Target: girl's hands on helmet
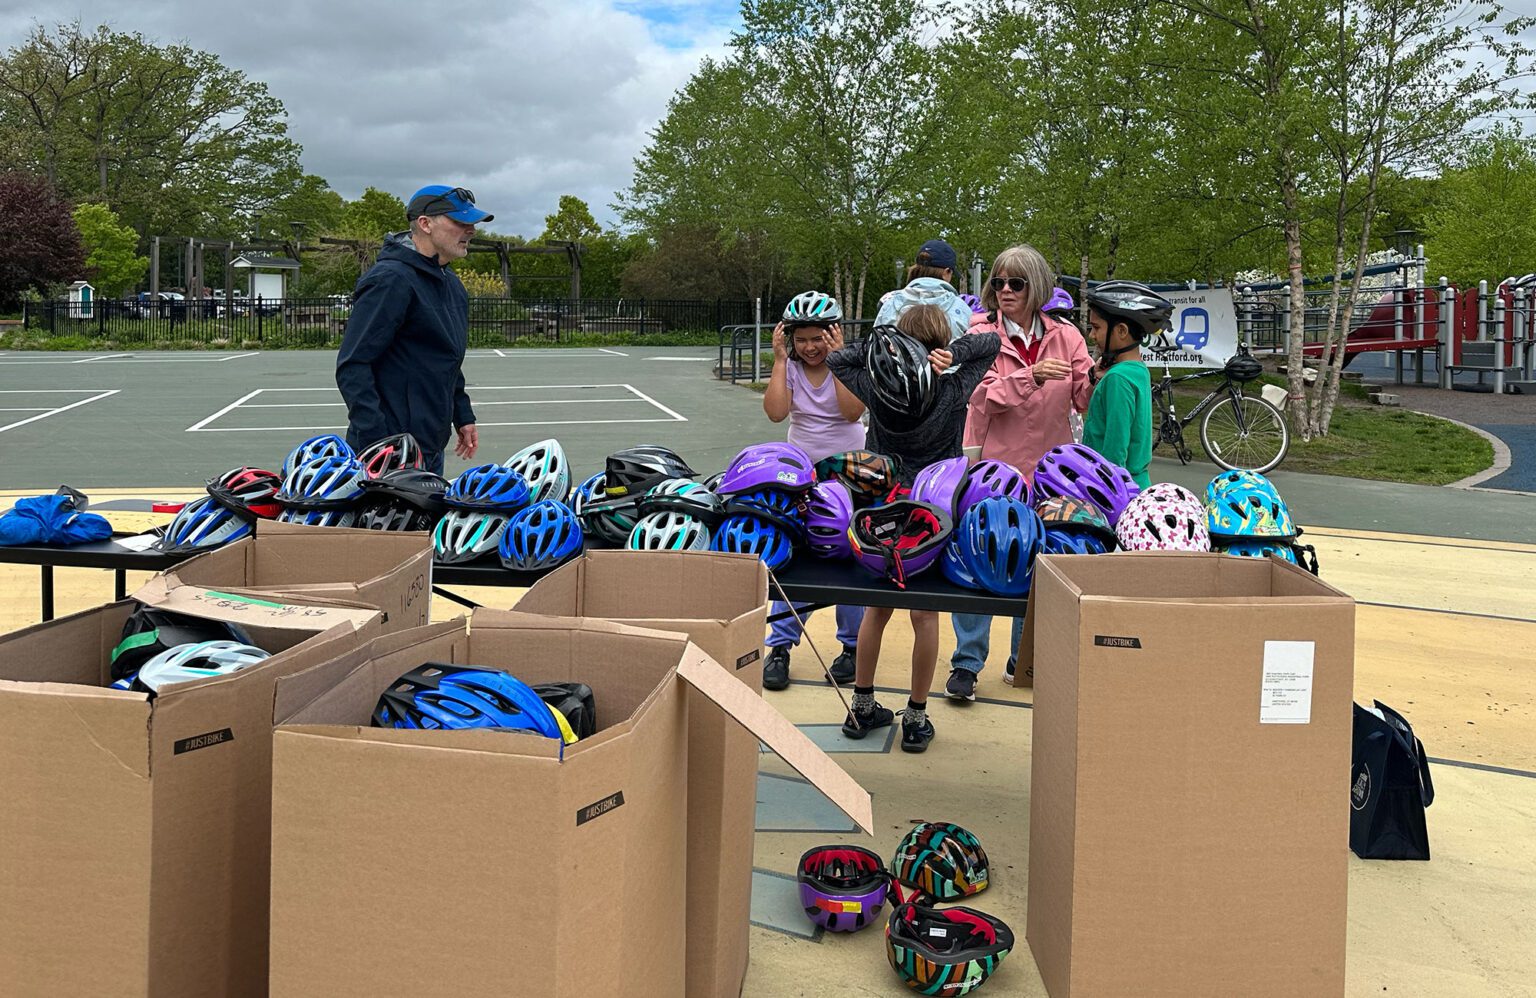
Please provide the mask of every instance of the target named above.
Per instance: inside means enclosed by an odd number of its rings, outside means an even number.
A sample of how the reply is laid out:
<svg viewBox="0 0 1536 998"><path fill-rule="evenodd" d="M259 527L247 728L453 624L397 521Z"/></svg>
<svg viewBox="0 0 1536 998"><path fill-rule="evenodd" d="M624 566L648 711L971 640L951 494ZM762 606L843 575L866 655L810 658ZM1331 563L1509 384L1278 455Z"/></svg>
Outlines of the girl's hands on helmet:
<svg viewBox="0 0 1536 998"><path fill-rule="evenodd" d="M776 363L788 360L788 348L784 328L784 324L781 320L773 329L771 338L773 354Z"/></svg>
<svg viewBox="0 0 1536 998"><path fill-rule="evenodd" d="M839 323L834 323L826 328L824 336L829 354L843 348L845 344L841 328Z"/></svg>

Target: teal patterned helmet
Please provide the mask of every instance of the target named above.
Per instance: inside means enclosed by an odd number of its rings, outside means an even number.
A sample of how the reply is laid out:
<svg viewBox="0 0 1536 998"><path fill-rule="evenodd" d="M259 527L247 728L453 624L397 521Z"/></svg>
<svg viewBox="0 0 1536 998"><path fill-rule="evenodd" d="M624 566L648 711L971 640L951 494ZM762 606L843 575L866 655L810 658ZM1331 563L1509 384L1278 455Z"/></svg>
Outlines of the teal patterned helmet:
<svg viewBox="0 0 1536 998"><path fill-rule="evenodd" d="M1237 540L1217 545L1215 549L1221 553L1242 557L1265 558L1272 554L1292 564L1298 563L1294 548L1288 540L1252 539L1248 540Z"/></svg>
<svg viewBox="0 0 1536 998"><path fill-rule="evenodd" d="M1297 532L1286 505L1271 482L1263 476L1250 472L1230 472L1217 477L1207 489L1206 506L1209 532L1213 538L1256 538L1287 539L1294 538Z"/></svg>
<svg viewBox="0 0 1536 998"><path fill-rule="evenodd" d="M916 993L954 998L970 994L995 973L1014 945L1013 932L1001 920L977 910L961 906L940 909L904 902L896 906L887 925L886 949L889 962L903 982Z"/></svg>
<svg viewBox="0 0 1536 998"><path fill-rule="evenodd" d="M821 291L807 291L796 296L788 303L783 314L783 321L787 324L802 324L829 325L842 320L842 310L836 299Z"/></svg>

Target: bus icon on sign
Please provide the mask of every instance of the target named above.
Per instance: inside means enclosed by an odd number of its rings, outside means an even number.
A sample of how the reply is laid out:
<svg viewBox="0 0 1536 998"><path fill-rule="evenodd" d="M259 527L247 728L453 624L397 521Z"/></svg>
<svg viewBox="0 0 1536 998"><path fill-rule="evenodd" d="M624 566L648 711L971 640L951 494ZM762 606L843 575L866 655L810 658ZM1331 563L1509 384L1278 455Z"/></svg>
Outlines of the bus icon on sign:
<svg viewBox="0 0 1536 998"><path fill-rule="evenodd" d="M1189 307L1181 311L1179 329L1176 339L1178 346L1196 350L1203 349L1209 341L1210 335L1209 311L1200 307Z"/></svg>

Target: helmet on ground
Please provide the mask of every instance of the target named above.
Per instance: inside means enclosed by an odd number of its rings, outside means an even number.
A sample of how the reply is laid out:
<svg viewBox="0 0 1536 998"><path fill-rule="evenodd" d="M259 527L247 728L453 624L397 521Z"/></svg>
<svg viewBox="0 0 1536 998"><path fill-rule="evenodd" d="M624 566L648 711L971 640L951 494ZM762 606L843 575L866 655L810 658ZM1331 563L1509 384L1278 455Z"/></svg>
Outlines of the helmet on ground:
<svg viewBox="0 0 1536 998"><path fill-rule="evenodd" d="M533 685L532 689L555 713L565 720L566 725L577 740L588 737L596 732L595 698L592 689L585 684L577 682L560 682Z"/></svg>
<svg viewBox="0 0 1536 998"><path fill-rule="evenodd" d="M1074 497L1060 496L1048 496L1040 499L1035 505L1035 509L1048 533L1084 533L1096 536L1109 545L1113 545L1116 539L1113 527L1105 513L1092 502Z"/></svg>
<svg viewBox="0 0 1536 998"><path fill-rule="evenodd" d="M1297 531L1286 505L1272 485L1265 479L1261 484L1245 482L1230 485L1218 491L1216 497L1206 503L1208 528L1211 535L1226 538L1252 538L1287 539L1296 536Z"/></svg>
<svg viewBox="0 0 1536 998"><path fill-rule="evenodd" d="M885 903L889 880L882 859L869 849L856 846L825 845L812 848L801 856L797 869L800 902L809 919L820 928L835 932L853 932L873 923Z"/></svg>
<svg viewBox="0 0 1536 998"><path fill-rule="evenodd" d="M941 570L946 579L961 587L978 590L983 588L962 560L958 546L953 538L946 544L940 558Z"/></svg>
<svg viewBox="0 0 1536 998"><path fill-rule="evenodd" d="M642 517L661 512L681 513L701 520L707 525L716 524L723 514L723 503L720 497L701 484L685 478L664 479L636 499L636 511Z"/></svg>
<svg viewBox="0 0 1536 998"><path fill-rule="evenodd" d="M627 546L630 550L647 551L707 551L710 547L711 537L709 528L698 518L679 512L658 512L642 516L637 522L628 539Z"/></svg>
<svg viewBox="0 0 1536 998"><path fill-rule="evenodd" d="M111 654L111 675L115 681L137 671L150 660L173 647L215 641L232 641L246 646L251 643L249 636L235 624L191 616L141 605L125 620L120 641Z"/></svg>
<svg viewBox="0 0 1536 998"><path fill-rule="evenodd" d="M362 465L356 458L333 456L316 458L297 467L290 471L276 497L286 508L310 510L327 510L353 507L363 493L362 484L365 478Z"/></svg>
<svg viewBox="0 0 1536 998"><path fill-rule="evenodd" d="M355 508L337 508L313 509L292 507L284 509L277 519L281 522L292 523L310 526L333 527L350 527L354 525L357 514Z"/></svg>
<svg viewBox="0 0 1536 998"><path fill-rule="evenodd" d="M1207 551L1211 549L1205 509L1198 501L1162 498L1149 490L1130 501L1117 522L1116 531L1120 549L1127 551Z"/></svg>
<svg viewBox="0 0 1536 998"><path fill-rule="evenodd" d="M156 543L156 548L166 554L183 554L212 549L250 535L253 531L252 521L236 514L210 496L203 496L182 507Z"/></svg>
<svg viewBox="0 0 1536 998"><path fill-rule="evenodd" d="M1047 528L1044 534L1040 554L1058 555L1081 554L1098 554L1107 553L1112 546L1099 536L1091 533L1074 532Z"/></svg>
<svg viewBox="0 0 1536 998"><path fill-rule="evenodd" d="M952 823L922 822L911 829L897 846L890 868L893 880L913 891L912 900L946 902L980 893L988 886L989 868L987 856L976 837L965 829Z"/></svg>
<svg viewBox="0 0 1536 998"><path fill-rule="evenodd" d="M449 484L442 476L426 470L407 468L387 472L381 477L362 481L363 496L359 502L355 524L358 528L391 531L431 531L448 509L443 499Z"/></svg>
<svg viewBox="0 0 1536 998"><path fill-rule="evenodd" d="M865 450L856 450L829 456L816 463L814 469L818 481L835 478L847 487L856 506L883 501L897 484L897 477L893 462L889 457Z"/></svg>
<svg viewBox="0 0 1536 998"><path fill-rule="evenodd" d="M580 520L570 508L561 503L546 499L535 503L514 515L509 521L498 545L498 554L503 567L517 571L539 571L551 569L582 552L584 535Z"/></svg>
<svg viewBox="0 0 1536 998"><path fill-rule="evenodd" d="M783 322L787 325L828 325L842 320L842 310L836 299L823 292L814 290L801 293L790 300L782 315Z"/></svg>
<svg viewBox="0 0 1536 998"><path fill-rule="evenodd" d="M579 515L585 535L613 546L624 547L639 518L635 495L612 499L599 498L578 503Z"/></svg>
<svg viewBox="0 0 1536 998"><path fill-rule="evenodd" d="M909 420L920 420L931 410L936 396L937 380L928 356L929 352L921 343L892 326L876 326L870 335L866 356L866 366L873 383L875 399L884 410Z"/></svg>
<svg viewBox="0 0 1536 998"><path fill-rule="evenodd" d="M801 506L802 496L794 495L772 488L764 488L752 492L731 496L724 501L723 512L727 515L745 515L758 517L786 531L795 543L801 542L805 536L804 516Z"/></svg>
<svg viewBox="0 0 1536 998"><path fill-rule="evenodd" d="M486 464L467 469L452 480L444 498L448 506L461 509L493 510L509 513L525 508L530 502L530 489L522 475L510 468L495 464Z"/></svg>
<svg viewBox="0 0 1536 998"><path fill-rule="evenodd" d="M378 478L389 472L404 469L419 469L424 467L424 456L420 445L410 433L401 433L378 441L357 454L368 478Z"/></svg>
<svg viewBox="0 0 1536 998"><path fill-rule="evenodd" d="M518 472L526 481L531 493L531 501L535 503L546 499L565 501L571 488L571 473L569 463L561 444L556 439L546 439L527 446L508 459L503 465Z"/></svg>
<svg viewBox="0 0 1536 998"><path fill-rule="evenodd" d="M725 470L718 487L719 493L727 496L764 489L776 489L792 492L805 492L816 482L816 475L813 464L806 452L798 446L784 442L769 442L749 446L736 455Z"/></svg>
<svg viewBox="0 0 1536 998"><path fill-rule="evenodd" d="M299 466L321 457L341 457L350 458L356 455L344 439L334 434L325 434L308 439L296 446L286 457L280 470L280 476L286 480L293 470Z"/></svg>
<svg viewBox="0 0 1536 998"><path fill-rule="evenodd" d="M615 452L606 459L604 493L608 498L620 498L643 492L665 478L692 478L697 474L674 450L658 445L639 445Z"/></svg>
<svg viewBox="0 0 1536 998"><path fill-rule="evenodd" d="M1014 945L1013 932L1000 919L971 908L960 906L942 909L907 903L895 906L887 925L886 950L889 963L908 987L921 994L958 998L976 990L995 973Z"/></svg>
<svg viewBox="0 0 1536 998"><path fill-rule="evenodd" d="M968 459L962 456L937 461L920 470L915 477L910 495L911 499L936 505L954 518L956 499L967 476Z"/></svg>
<svg viewBox="0 0 1536 998"><path fill-rule="evenodd" d="M1101 283L1085 290L1085 297L1090 309L1101 313L1112 325L1123 321L1126 325L1138 345L1150 333L1170 330L1174 304L1144 284L1130 281L1115 280Z"/></svg>
<svg viewBox="0 0 1536 998"><path fill-rule="evenodd" d="M498 551L502 536L512 515L511 511L487 509L450 509L437 524L433 532L434 560L441 564L459 564L469 562Z"/></svg>
<svg viewBox="0 0 1536 998"><path fill-rule="evenodd" d="M953 531L950 516L937 506L910 500L899 500L882 506L859 511L854 515L850 528L850 540L854 559L869 572L892 581L900 588L904 588L907 579L925 570L937 561Z"/></svg>
<svg viewBox="0 0 1536 998"><path fill-rule="evenodd" d="M576 741L573 731L568 738L566 720L549 707L532 688L507 672L485 668L429 662L404 674L381 695L375 707L372 720L373 726L412 729L446 730L480 728L526 731L567 743Z"/></svg>
<svg viewBox="0 0 1536 998"><path fill-rule="evenodd" d="M1126 470L1107 460L1090 448L1076 443L1054 447L1042 457L1037 465L1033 480L1036 497L1064 496L1086 500L1100 508L1111 523L1116 523L1125 506L1141 490Z"/></svg>
<svg viewBox="0 0 1536 998"><path fill-rule="evenodd" d="M1031 490L1028 482L1020 470L1007 462L989 459L976 462L967 470L958 490L954 502L954 515L957 521L976 503L985 498L993 496L1008 497L1030 502Z"/></svg>
<svg viewBox="0 0 1536 998"><path fill-rule="evenodd" d="M144 691L158 693L169 685L230 674L258 663L269 657L269 653L255 646L230 640L211 640L172 647L150 659L138 672L136 685Z"/></svg>
<svg viewBox="0 0 1536 998"><path fill-rule="evenodd" d="M966 293L959 296L960 300L968 306L973 314L983 313L987 311L979 297L973 294Z"/></svg>
<svg viewBox="0 0 1536 998"><path fill-rule="evenodd" d="M1295 548L1289 540L1266 539L1259 538L1228 541L1213 537L1213 549L1221 553L1242 557L1263 558L1273 555L1293 564L1299 564Z"/></svg>
<svg viewBox="0 0 1536 998"><path fill-rule="evenodd" d="M1045 531L1038 515L1023 500L1006 497L989 497L977 503L965 514L956 530L954 541L960 559L981 588L996 595L1015 597L1027 595L1031 589L1034 562L1041 549Z"/></svg>
<svg viewBox="0 0 1536 998"><path fill-rule="evenodd" d="M771 570L777 569L789 561L793 553L793 547L789 534L780 527L756 516L738 514L728 516L714 531L711 541L711 551L757 555Z"/></svg>
<svg viewBox="0 0 1536 998"><path fill-rule="evenodd" d="M282 480L272 471L240 466L206 482L206 492L222 506L240 516L248 518L274 518L283 510L276 498Z"/></svg>
<svg viewBox="0 0 1536 998"><path fill-rule="evenodd" d="M805 528L809 549L822 558L844 558L850 555L852 550L848 534L854 510L850 491L840 480L830 480L817 483L807 495L805 507Z"/></svg>

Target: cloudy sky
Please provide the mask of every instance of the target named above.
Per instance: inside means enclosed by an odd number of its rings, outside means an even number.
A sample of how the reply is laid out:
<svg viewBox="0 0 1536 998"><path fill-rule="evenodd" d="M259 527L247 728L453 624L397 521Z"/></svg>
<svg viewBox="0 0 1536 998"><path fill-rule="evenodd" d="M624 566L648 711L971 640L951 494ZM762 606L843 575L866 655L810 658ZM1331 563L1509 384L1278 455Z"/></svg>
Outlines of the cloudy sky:
<svg viewBox="0 0 1536 998"><path fill-rule="evenodd" d="M304 147L303 165L350 199L371 184L406 198L420 185L438 182L468 186L497 218L491 229L537 237L561 193L574 193L588 202L601 222L611 221L608 203L630 182L632 163L670 98L706 54L721 54L738 17L736 0L475 0L450 7L386 0L265 0L236 6L184 0L82 0L63 4L24 0L0 0L0 46L8 50L39 23L48 26L77 17L88 27L103 23L168 43L182 40L265 82L289 110L291 135Z"/></svg>

